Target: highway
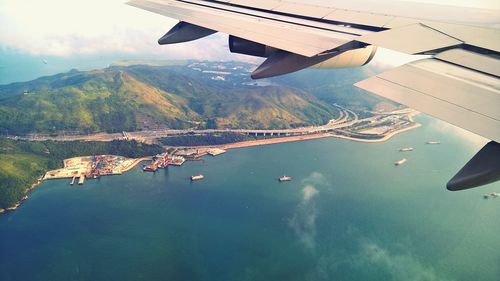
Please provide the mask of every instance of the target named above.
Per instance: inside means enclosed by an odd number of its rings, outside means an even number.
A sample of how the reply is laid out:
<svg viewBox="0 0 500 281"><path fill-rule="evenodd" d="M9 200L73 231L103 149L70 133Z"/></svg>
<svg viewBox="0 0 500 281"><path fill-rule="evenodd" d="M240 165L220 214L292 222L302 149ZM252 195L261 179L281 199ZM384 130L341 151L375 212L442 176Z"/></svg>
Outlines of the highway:
<svg viewBox="0 0 500 281"><path fill-rule="evenodd" d="M330 120L327 124L320 126L313 126L285 129L277 129L273 130L267 129L204 129L200 130L196 129L176 129L150 130L116 133L101 133L85 135L61 135L55 136L36 134L20 138L33 141L51 140L58 141L109 141L121 139L136 140L146 142L151 142L160 138L177 135L196 134L233 133L238 133L259 136L287 136L311 134L324 133L331 132L337 129L342 129L347 130L351 127L355 127L356 124L370 122L379 120L393 116L401 117L413 113L413 111L401 110L388 113L373 113L377 115L367 118L359 119L358 115L353 111L335 104L339 111L339 118Z"/></svg>

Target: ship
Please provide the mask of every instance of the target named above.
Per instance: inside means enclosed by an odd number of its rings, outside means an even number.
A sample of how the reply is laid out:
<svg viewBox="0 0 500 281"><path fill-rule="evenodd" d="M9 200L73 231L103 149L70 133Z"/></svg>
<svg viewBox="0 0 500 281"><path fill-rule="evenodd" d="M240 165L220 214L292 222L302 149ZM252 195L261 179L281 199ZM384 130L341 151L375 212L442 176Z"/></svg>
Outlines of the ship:
<svg viewBox="0 0 500 281"><path fill-rule="evenodd" d="M279 181L281 182L290 181L293 179L289 176L284 175L280 177L279 176Z"/></svg>
<svg viewBox="0 0 500 281"><path fill-rule="evenodd" d="M191 181L195 181L204 179L204 176L201 174L197 175L195 175L191 176Z"/></svg>
<svg viewBox="0 0 500 281"><path fill-rule="evenodd" d="M402 148L401 147L400 152L406 152L413 151L413 147L407 147L406 148Z"/></svg>
<svg viewBox="0 0 500 281"><path fill-rule="evenodd" d="M147 165L143 166L143 171L148 172L156 172L158 168L154 165L152 164Z"/></svg>
<svg viewBox="0 0 500 281"><path fill-rule="evenodd" d="M397 167L398 166L403 164L408 160L405 158L402 159L394 163Z"/></svg>
<svg viewBox="0 0 500 281"><path fill-rule="evenodd" d="M429 141L427 142L425 143L427 144L440 144L440 141Z"/></svg>

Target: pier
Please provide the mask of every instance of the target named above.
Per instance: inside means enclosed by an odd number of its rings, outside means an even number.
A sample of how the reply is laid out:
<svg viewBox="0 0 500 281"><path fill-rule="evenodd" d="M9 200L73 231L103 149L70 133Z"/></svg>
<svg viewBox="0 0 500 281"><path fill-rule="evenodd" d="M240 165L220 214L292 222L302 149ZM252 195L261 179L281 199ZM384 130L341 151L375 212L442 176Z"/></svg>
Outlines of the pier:
<svg viewBox="0 0 500 281"><path fill-rule="evenodd" d="M78 185L83 185L83 184L85 180L85 175L81 174L83 175L80 175L78 183Z"/></svg>

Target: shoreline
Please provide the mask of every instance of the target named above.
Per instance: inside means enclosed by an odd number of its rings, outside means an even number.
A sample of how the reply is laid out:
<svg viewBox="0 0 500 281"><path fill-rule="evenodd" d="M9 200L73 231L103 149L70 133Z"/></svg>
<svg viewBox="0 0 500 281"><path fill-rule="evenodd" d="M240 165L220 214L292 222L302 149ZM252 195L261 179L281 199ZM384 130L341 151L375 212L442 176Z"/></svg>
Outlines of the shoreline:
<svg viewBox="0 0 500 281"><path fill-rule="evenodd" d="M324 133L312 134L296 136L280 137L267 139L246 141L217 145L186 146L167 146L174 148L195 148L199 149L204 148L210 148L233 149L276 144L301 141L311 140L323 138L332 137L354 141L368 143L372 143L383 142L387 141L391 138L398 134L414 129L421 127L421 123L416 123L411 126L400 129L392 132L378 139L365 139L350 137L333 133Z"/></svg>
<svg viewBox="0 0 500 281"><path fill-rule="evenodd" d="M363 139L345 136L332 133L323 133L293 136L273 138L269 139L245 141L219 145L189 146L189 148L220 148L225 150L260 146L284 143L293 142L312 140L331 137L353 141L368 143L384 142L396 135L407 131L421 127L421 123L416 123L411 126L398 130L392 132L379 139ZM0 209L0 215L16 210L22 203L28 199L28 195L32 191L46 179L42 176L26 190L24 198L11 207L3 209ZM152 155L147 157L135 158L130 164L123 168L119 174L125 173L131 170L143 161L148 161L152 159ZM414 122L412 116L410 116L410 121ZM67 159L63 159L64 167ZM188 148L179 146L174 148Z"/></svg>
<svg viewBox="0 0 500 281"><path fill-rule="evenodd" d="M23 203L29 199L28 195L42 183L46 180L51 180L49 179L45 179L44 175L38 178L27 190L26 188L25 196L19 201L14 205L10 207L4 209L0 209L0 215L9 213L10 212L17 210ZM136 158L128 165L121 170L121 173L120 173L116 175L122 174L129 171L135 167L142 162L145 161L151 160L152 159L151 155L146 157ZM69 160L64 158L63 162L63 166L66 166L66 160ZM65 178L57 178L60 179L67 179Z"/></svg>

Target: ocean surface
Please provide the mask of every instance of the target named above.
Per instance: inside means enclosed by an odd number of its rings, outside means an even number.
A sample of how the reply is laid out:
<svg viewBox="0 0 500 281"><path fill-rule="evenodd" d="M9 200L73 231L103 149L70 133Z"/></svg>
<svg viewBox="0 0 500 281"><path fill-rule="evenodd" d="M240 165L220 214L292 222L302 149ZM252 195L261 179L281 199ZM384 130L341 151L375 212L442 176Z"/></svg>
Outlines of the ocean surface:
<svg viewBox="0 0 500 281"><path fill-rule="evenodd" d="M332 138L233 150L218 157L207 157L201 162L187 162L183 167L173 167L154 173L143 173L139 167L124 175L85 181L84 186L69 186L69 180L45 181L30 195L30 199L16 211L0 216L0 280L308 280L500 280L500 199L483 199L482 194L500 191L500 183L460 192L448 192L444 185L480 147L484 140L470 139L471 135L428 117L422 116L417 119L425 125L421 128L401 134L384 143L362 143ZM286 173L294 178L291 182L279 183L276 178ZM191 183L189 176L203 173L206 179ZM404 165L396 167L392 164L403 157L409 159ZM398 152L399 148L413 146L414 152ZM428 140L440 140L442 145L425 145Z"/></svg>

